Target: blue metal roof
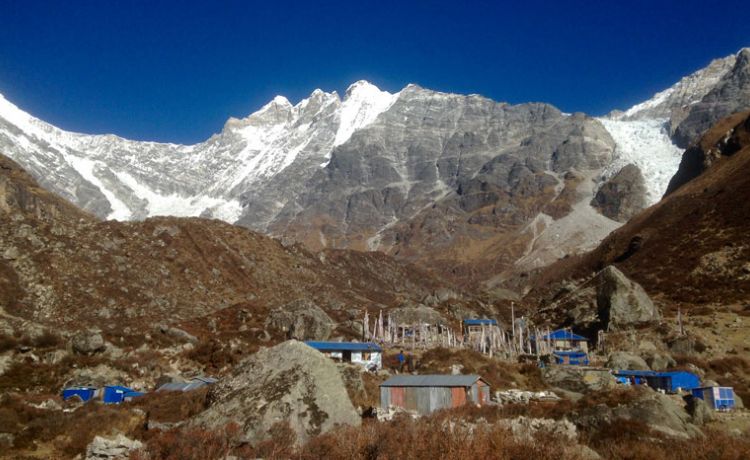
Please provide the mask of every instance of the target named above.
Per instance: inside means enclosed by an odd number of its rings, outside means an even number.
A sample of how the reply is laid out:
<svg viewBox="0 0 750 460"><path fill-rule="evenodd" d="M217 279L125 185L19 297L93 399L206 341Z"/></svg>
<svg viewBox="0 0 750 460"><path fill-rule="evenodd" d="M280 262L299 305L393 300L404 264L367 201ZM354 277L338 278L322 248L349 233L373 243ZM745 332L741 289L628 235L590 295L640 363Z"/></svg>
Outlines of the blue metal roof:
<svg viewBox="0 0 750 460"><path fill-rule="evenodd" d="M382 348L376 344L371 342L364 343L358 342L335 342L313 341L304 341L305 344L320 351L359 351L382 352Z"/></svg>
<svg viewBox="0 0 750 460"><path fill-rule="evenodd" d="M466 325L497 325L497 320L493 319L464 319L463 322Z"/></svg>
<svg viewBox="0 0 750 460"><path fill-rule="evenodd" d="M389 379L380 385L382 387L470 387L479 380L484 380L478 375L398 375Z"/></svg>
<svg viewBox="0 0 750 460"><path fill-rule="evenodd" d="M588 338L575 334L568 330L563 329L559 329L550 333L547 335L542 336L542 340L567 340L586 341L590 340Z"/></svg>

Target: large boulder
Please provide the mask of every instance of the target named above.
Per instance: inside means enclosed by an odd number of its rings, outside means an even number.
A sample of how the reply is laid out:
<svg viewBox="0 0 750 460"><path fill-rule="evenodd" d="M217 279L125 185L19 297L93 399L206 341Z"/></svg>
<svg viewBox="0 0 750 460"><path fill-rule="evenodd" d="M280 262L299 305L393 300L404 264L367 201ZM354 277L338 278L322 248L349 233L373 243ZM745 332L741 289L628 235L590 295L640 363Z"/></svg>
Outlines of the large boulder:
<svg viewBox="0 0 750 460"><path fill-rule="evenodd" d="M542 375L545 382L550 386L577 393L586 393L614 388L617 384L613 375L607 370L576 367L577 366L548 366L542 370Z"/></svg>
<svg viewBox="0 0 750 460"><path fill-rule="evenodd" d="M675 360L670 356L666 354L656 353L651 353L646 356L646 361L650 368L655 371L663 371L675 367L677 364Z"/></svg>
<svg viewBox="0 0 750 460"><path fill-rule="evenodd" d="M619 406L613 410L614 418L618 418L641 421L647 424L651 428L669 436L686 438L700 434L700 430L692 423L692 418L685 408L682 401L678 396L666 395L646 389L639 398L626 405Z"/></svg>
<svg viewBox="0 0 750 460"><path fill-rule="evenodd" d="M209 408L197 417L193 423L212 429L220 429L230 422L237 422L243 430L243 440L253 444L268 438L271 427L278 422L288 422L300 442L327 431L338 425L359 425L361 421L350 400L342 378L334 362L317 351L301 342L291 340L269 348L262 349L236 366L231 374L212 386L208 396Z"/></svg>
<svg viewBox="0 0 750 460"><path fill-rule="evenodd" d="M613 266L608 266L596 275L596 290L597 306L600 319L608 330L622 330L654 322L661 318L661 313L641 286L627 278L620 270Z"/></svg>
<svg viewBox="0 0 750 460"><path fill-rule="evenodd" d="M592 201L591 205L599 210L605 216L620 222L626 222L633 216L642 210L647 206L647 190L643 176L638 166L629 163L600 187Z"/></svg>
<svg viewBox="0 0 750 460"><path fill-rule="evenodd" d="M76 353L86 355L92 355L96 353L104 351L106 347L101 331L92 329L93 330L84 330L80 331L73 336L71 340L71 348Z"/></svg>
<svg viewBox="0 0 750 460"><path fill-rule="evenodd" d="M705 401L699 398L694 397L691 395L686 396L686 408L691 417L692 423L698 426L701 426L708 422L712 421L715 417L713 412Z"/></svg>
<svg viewBox="0 0 750 460"><path fill-rule="evenodd" d="M395 324L436 324L446 324L447 322L443 316L435 310L429 307L422 305L411 304L399 307L390 312L391 317Z"/></svg>
<svg viewBox="0 0 750 460"><path fill-rule="evenodd" d="M635 393L627 397L621 394L622 402L614 407L602 404L591 407L576 415L575 420L579 428L588 429L595 429L605 424L612 424L616 426L618 420L630 420L644 423L650 428L668 436L682 438L687 438L702 434L700 429L693 423L693 419L684 407L684 403L679 396L671 395L665 395L647 388L636 387L629 390Z"/></svg>
<svg viewBox="0 0 750 460"><path fill-rule="evenodd" d="M610 354L607 362L604 366L610 369L623 370L649 370L650 368L644 359L639 356L628 353L626 352L618 351Z"/></svg>
<svg viewBox="0 0 750 460"><path fill-rule="evenodd" d="M266 324L267 328L281 332L287 339L308 340L327 340L330 336L335 326L335 324L325 311L313 302L305 299L300 299L274 309L269 314Z"/></svg>

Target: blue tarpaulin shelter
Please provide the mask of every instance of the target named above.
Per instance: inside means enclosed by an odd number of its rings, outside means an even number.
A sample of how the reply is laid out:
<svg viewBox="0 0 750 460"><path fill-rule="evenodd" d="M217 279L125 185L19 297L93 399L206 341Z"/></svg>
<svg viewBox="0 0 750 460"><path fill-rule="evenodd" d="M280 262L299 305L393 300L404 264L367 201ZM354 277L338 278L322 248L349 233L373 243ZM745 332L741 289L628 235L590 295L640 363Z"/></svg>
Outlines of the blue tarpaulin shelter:
<svg viewBox="0 0 750 460"><path fill-rule="evenodd" d="M588 342L589 339L583 336L576 334L569 330L559 329L541 337L540 340L550 340L555 341L560 340L575 341L579 341Z"/></svg>
<svg viewBox="0 0 750 460"><path fill-rule="evenodd" d="M685 371L667 371L663 372L639 370L615 370L612 374L616 377L624 377L636 384L646 384L652 388L663 390L667 392L674 393L680 390L690 390L700 387L700 380L698 376L692 373Z"/></svg>
<svg viewBox="0 0 750 460"><path fill-rule="evenodd" d="M734 392L732 387L724 387L712 386L708 387L694 388L691 392L694 397L704 400L712 409L721 411L730 410L735 408L735 401Z"/></svg>
<svg viewBox="0 0 750 460"><path fill-rule="evenodd" d="M96 388L90 387L72 387L63 389L62 396L63 400L67 400L74 397L78 397L81 401L86 402L94 398L96 392Z"/></svg>
<svg viewBox="0 0 750 460"><path fill-rule="evenodd" d="M132 398L145 395L144 393L136 391L130 388L122 386L112 385L104 387L102 395L102 401L106 404L118 404L124 401L132 399Z"/></svg>

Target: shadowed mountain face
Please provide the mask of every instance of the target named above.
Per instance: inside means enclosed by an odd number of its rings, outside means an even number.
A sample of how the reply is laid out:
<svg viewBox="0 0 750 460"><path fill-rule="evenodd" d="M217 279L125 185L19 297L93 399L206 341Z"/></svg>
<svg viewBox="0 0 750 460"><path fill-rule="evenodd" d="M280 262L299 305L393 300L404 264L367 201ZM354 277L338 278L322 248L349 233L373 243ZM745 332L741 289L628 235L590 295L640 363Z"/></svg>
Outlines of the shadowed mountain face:
<svg viewBox="0 0 750 460"><path fill-rule="evenodd" d="M697 140L703 133L720 120L734 113L750 109L750 48L745 48L738 53L731 69L723 75L713 88L697 103L686 109L686 116L678 124L673 121L674 139L678 146L685 148Z"/></svg>
<svg viewBox="0 0 750 460"><path fill-rule="evenodd" d="M250 316L260 329L244 333L262 336L265 319L269 310L300 300L317 305L339 325L339 333L357 333L354 322L361 320L364 308L377 309L398 306L405 302L418 303L438 292L445 292L451 286L414 267L407 266L384 254L334 250L313 254L298 245L284 246L278 241L243 228L219 221L194 218L152 218L142 222L102 222L41 188L15 163L0 155L0 323L38 324L63 330L97 326L105 331L129 329L133 334L146 332L159 322L186 325L195 333L210 333L210 325L224 320L236 335L240 315ZM451 290L450 303L462 306L480 304Z"/></svg>
<svg viewBox="0 0 750 460"><path fill-rule="evenodd" d="M685 156L673 184L673 190L659 203L636 216L609 236L592 252L560 261L542 271L535 280L536 292L545 292L563 279L583 279L610 264L614 264L653 295L658 295L668 301L689 304L728 304L746 302L750 299L750 242L747 237L750 229L750 112L744 112L720 121L703 136L693 151Z"/></svg>
<svg viewBox="0 0 750 460"><path fill-rule="evenodd" d="M228 120L222 131L202 143L190 146L125 140L116 136L68 133L34 118L0 97L0 148L30 172L42 185L101 218L138 221L151 216L213 217L290 241L303 242L309 249L338 248L382 251L435 270L465 284L489 283L490 287L517 273L537 269L564 256L592 249L610 232L661 197L678 166L682 151L674 146L670 138L687 139L708 121L745 103L748 49L735 56L719 59L640 105L597 119L581 114L564 114L551 105L537 103L510 105L480 97L441 93L410 85L392 95L366 82L354 83L343 97L318 90L295 105L280 96L246 118Z"/></svg>

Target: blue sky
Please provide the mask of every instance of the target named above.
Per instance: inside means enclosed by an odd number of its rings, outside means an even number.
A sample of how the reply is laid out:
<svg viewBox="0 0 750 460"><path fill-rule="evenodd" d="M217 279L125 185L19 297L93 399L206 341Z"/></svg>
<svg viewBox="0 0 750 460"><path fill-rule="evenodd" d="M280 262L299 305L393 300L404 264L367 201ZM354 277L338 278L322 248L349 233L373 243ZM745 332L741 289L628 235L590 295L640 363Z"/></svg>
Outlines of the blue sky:
<svg viewBox="0 0 750 460"><path fill-rule="evenodd" d="M478 93L496 100L512 102L545 101L569 112L582 111L597 115L642 101L687 74L750 43L746 1L723 0L719 7L705 1L429 1L266 1L71 1L0 0L0 93L25 110L64 129L92 133L113 133L135 139L190 143L200 141L219 131L229 116L244 117L279 93L296 102L316 88L343 93L349 84L363 78L394 92L411 82L446 92Z"/></svg>

